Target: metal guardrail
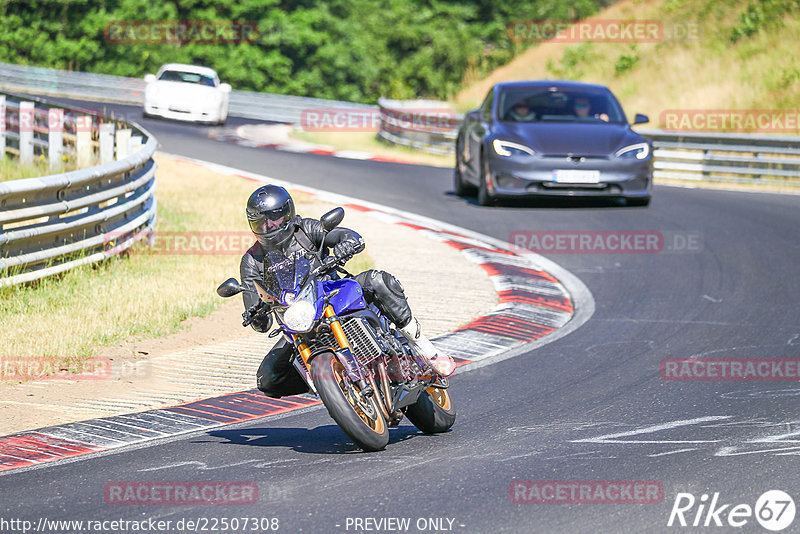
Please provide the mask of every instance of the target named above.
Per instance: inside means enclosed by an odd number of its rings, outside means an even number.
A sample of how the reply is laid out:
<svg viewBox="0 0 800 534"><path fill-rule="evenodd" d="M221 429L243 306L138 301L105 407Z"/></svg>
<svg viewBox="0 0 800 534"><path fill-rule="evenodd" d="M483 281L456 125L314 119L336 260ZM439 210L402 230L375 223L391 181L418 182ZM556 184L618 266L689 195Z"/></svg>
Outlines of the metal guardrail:
<svg viewBox="0 0 800 534"><path fill-rule="evenodd" d="M111 102L139 106L143 105L144 93L146 84L143 79L118 76L61 70L0 63L0 88L14 91L31 92L37 94ZM301 122L302 112L309 109L333 109L348 108L370 110L376 110L376 106L323 99L235 90L231 92L229 103L229 116L296 124Z"/></svg>
<svg viewBox="0 0 800 534"><path fill-rule="evenodd" d="M797 161L800 157L800 137L702 132L671 132L649 129L637 131L654 141L655 177L742 183L769 183L800 185L800 168ZM377 136L388 142L436 154L452 154L458 126L464 116L453 112L442 102L379 100L379 107L339 101L244 91L231 91L229 115L255 119L298 124L302 122L302 112L314 109L353 109L379 111L381 126ZM0 87L45 94L92 99L138 105L142 103L145 84L142 79L32 67L0 63Z"/></svg>
<svg viewBox="0 0 800 534"><path fill-rule="evenodd" d="M146 141L138 150L122 159L83 169L41 177L0 182L0 287L28 282L66 271L80 265L96 262L121 252L132 245L152 228L156 221L155 177L156 165L152 157L158 143L154 137L134 122L127 126ZM65 110L65 117L86 112L56 106ZM37 107L49 106L45 100L36 99ZM47 140L39 138L37 145L47 147ZM115 121L107 117L96 117L110 123ZM14 99L20 96L5 93L8 98Z"/></svg>
<svg viewBox="0 0 800 534"><path fill-rule="evenodd" d="M698 132L676 132L653 129L642 129L636 131L653 142L654 152L654 178L659 178L753 184L772 184L800 186L800 137L734 133ZM452 114L447 121L443 115L444 103L412 101L403 102L380 99L381 127L379 137L389 142L437 154L452 154L457 131L463 115ZM409 125L407 116L411 112L416 119ZM431 114L426 115L424 106L435 109Z"/></svg>
<svg viewBox="0 0 800 534"><path fill-rule="evenodd" d="M753 184L774 184L800 186L800 137L729 133L693 132L671 132L660 130L636 130L654 143L654 178L665 178Z"/></svg>
<svg viewBox="0 0 800 534"><path fill-rule="evenodd" d="M378 133L378 137L390 143L404 146L435 154L452 154L459 125L463 119L463 115L455 113L446 103L426 100L402 101L380 98L378 102L380 115L380 129Z"/></svg>

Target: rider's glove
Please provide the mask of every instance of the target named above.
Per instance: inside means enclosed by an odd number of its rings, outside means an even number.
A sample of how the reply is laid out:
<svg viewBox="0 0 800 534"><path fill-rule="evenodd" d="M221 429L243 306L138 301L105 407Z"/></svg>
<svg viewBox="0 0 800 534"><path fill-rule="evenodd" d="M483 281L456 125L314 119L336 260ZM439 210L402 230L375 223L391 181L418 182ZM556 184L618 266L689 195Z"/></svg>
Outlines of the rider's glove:
<svg viewBox="0 0 800 534"><path fill-rule="evenodd" d="M271 327L272 319L270 312L270 306L262 301L260 301L242 313L243 321L243 326L252 325L258 332L265 332Z"/></svg>
<svg viewBox="0 0 800 534"><path fill-rule="evenodd" d="M337 257L350 257L354 255L358 252L358 244L350 240L346 240L336 244L333 249L334 255Z"/></svg>

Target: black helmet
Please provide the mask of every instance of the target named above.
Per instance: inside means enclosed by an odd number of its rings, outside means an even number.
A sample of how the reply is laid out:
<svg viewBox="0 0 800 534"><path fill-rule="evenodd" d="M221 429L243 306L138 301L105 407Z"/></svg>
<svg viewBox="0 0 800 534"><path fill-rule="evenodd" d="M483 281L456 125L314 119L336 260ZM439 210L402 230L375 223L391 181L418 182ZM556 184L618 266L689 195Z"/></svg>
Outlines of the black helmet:
<svg viewBox="0 0 800 534"><path fill-rule="evenodd" d="M250 227L260 244L267 250L272 250L280 248L288 242L295 230L295 208L292 198L284 188L273 185L265 185L254 191L248 199L246 211Z"/></svg>

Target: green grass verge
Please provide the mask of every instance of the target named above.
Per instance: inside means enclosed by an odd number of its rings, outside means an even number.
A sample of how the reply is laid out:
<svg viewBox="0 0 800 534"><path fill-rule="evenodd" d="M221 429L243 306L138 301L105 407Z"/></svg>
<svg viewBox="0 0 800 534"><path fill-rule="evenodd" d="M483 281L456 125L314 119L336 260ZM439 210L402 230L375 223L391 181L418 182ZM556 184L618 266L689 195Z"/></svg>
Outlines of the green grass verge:
<svg viewBox="0 0 800 534"><path fill-rule="evenodd" d="M97 354L99 348L126 340L160 337L178 330L187 318L205 316L220 307L223 301L215 292L217 285L228 277L238 277L241 254L192 255L150 254L135 250L101 263L79 267L61 275L22 285L0 288L0 359L43 358L54 366L72 368ZM255 184L215 173L196 165L176 162L166 157L157 157L159 168L157 173L159 202L156 232L242 232L247 230L243 207ZM301 194L294 194L297 210L305 216L316 217L332 207ZM367 254L360 254L347 267L357 272L373 267L373 263Z"/></svg>

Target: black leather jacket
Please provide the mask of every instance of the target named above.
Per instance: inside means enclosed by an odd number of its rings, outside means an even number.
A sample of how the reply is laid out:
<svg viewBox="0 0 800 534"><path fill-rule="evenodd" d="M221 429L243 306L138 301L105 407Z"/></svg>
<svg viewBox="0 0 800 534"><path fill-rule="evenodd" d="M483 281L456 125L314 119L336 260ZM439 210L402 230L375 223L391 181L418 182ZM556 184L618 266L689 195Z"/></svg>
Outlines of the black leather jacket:
<svg viewBox="0 0 800 534"><path fill-rule="evenodd" d="M299 252L305 254L311 265L312 269L320 265L315 253L324 240L323 258L328 255L328 249L344 241L351 241L355 248L355 253L363 251L365 247L363 239L359 234L352 230L345 228L335 228L325 235L321 224L318 220L297 216L295 224L296 228L295 233L286 245L283 251L287 256ZM255 291L254 280L262 280L264 271L264 248L257 242L243 255L240 266L240 274L242 285L249 290L242 293L244 304L246 310L258 303L259 298ZM252 322L252 327L259 332L263 332L269 329L271 320L265 319Z"/></svg>

